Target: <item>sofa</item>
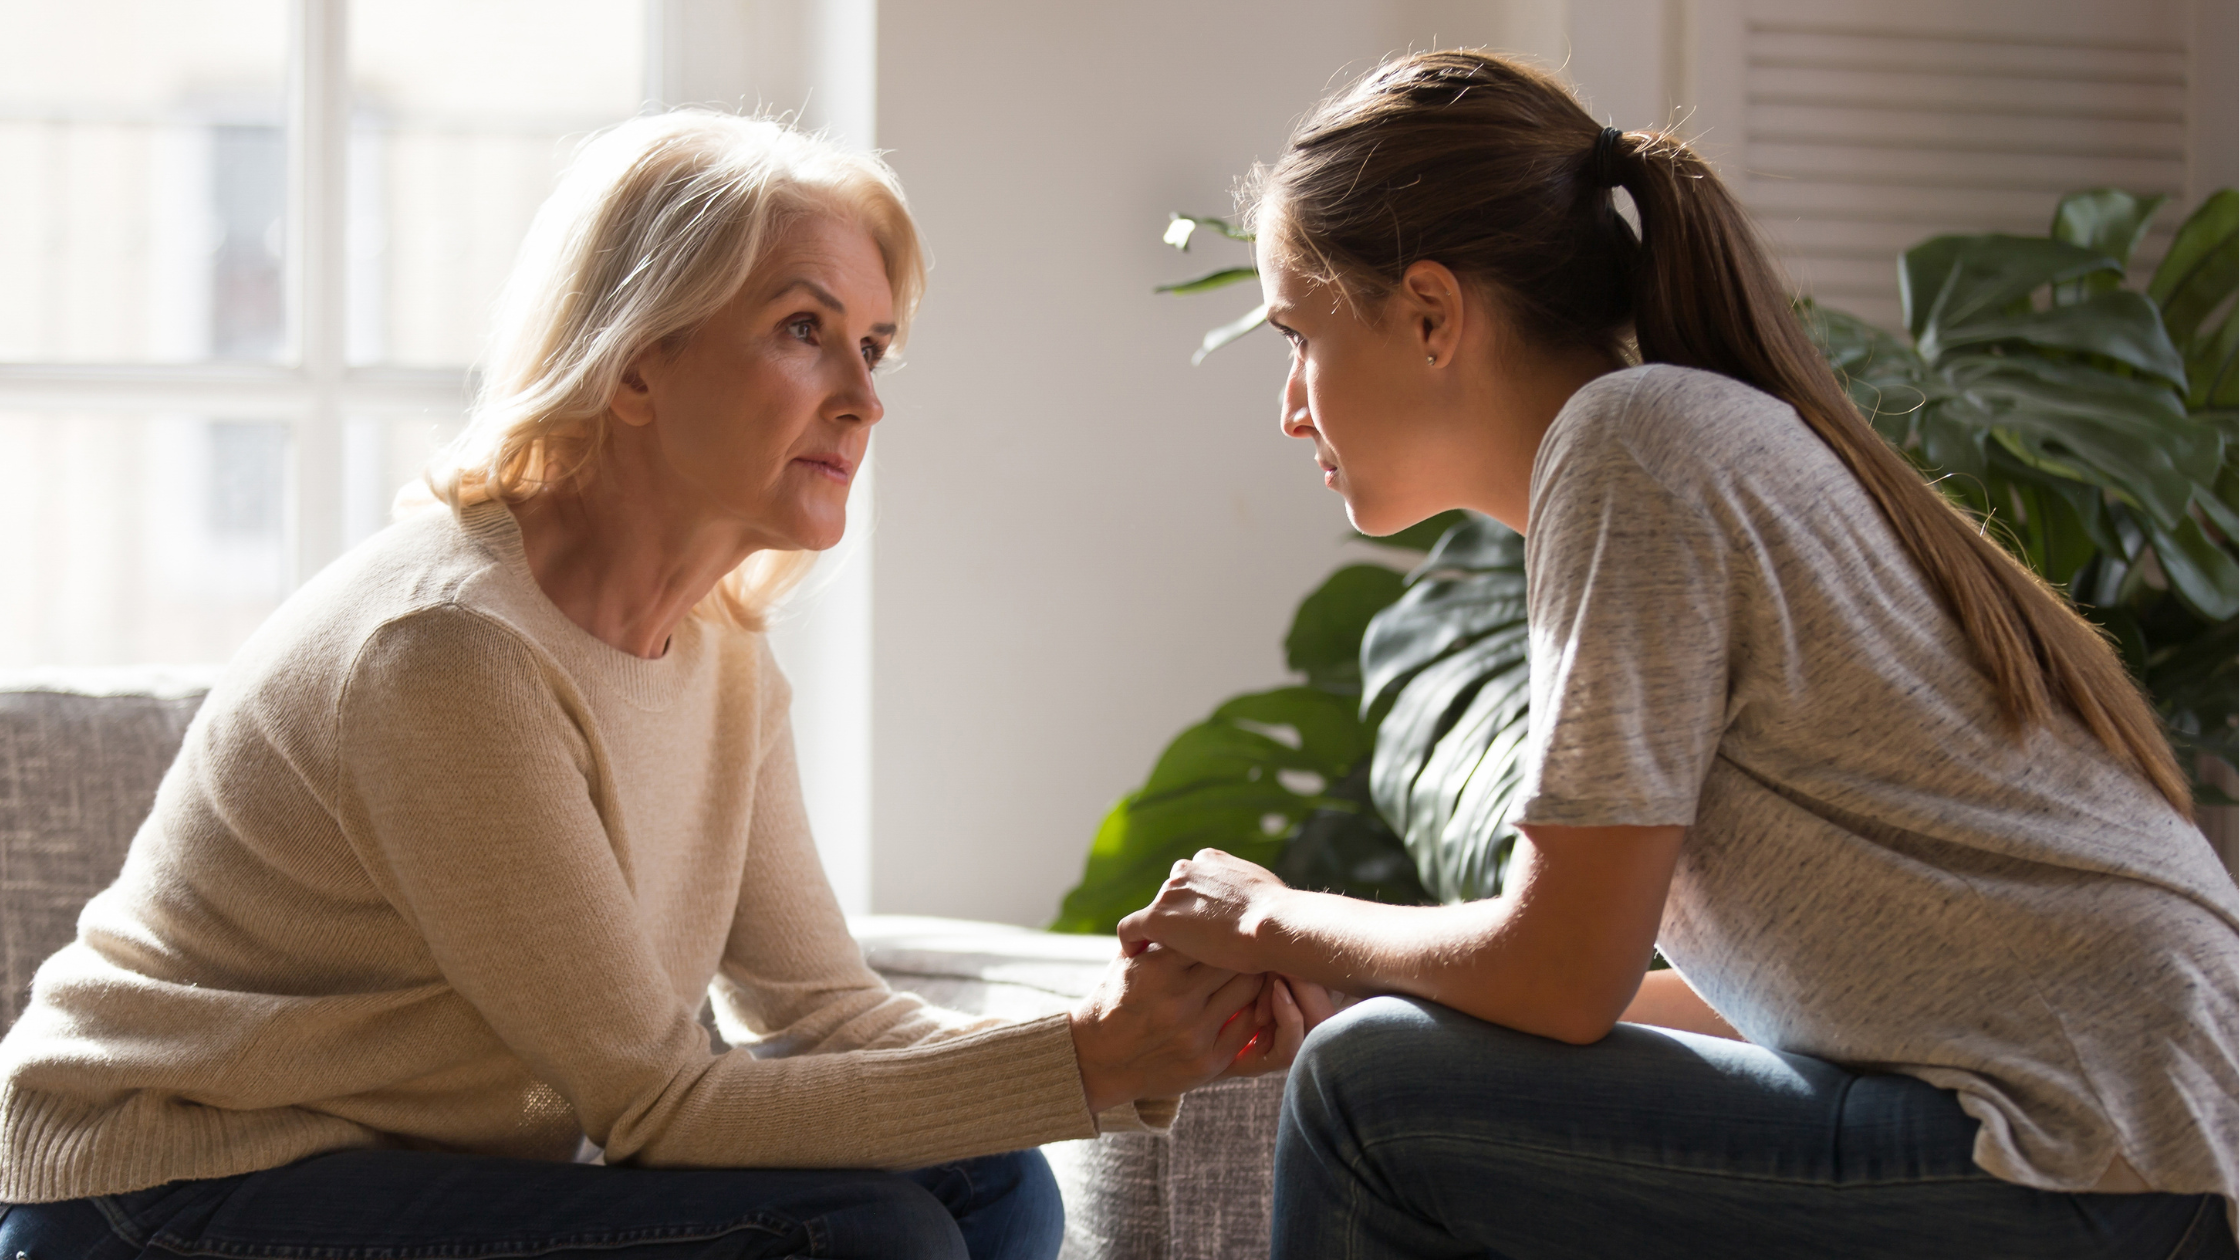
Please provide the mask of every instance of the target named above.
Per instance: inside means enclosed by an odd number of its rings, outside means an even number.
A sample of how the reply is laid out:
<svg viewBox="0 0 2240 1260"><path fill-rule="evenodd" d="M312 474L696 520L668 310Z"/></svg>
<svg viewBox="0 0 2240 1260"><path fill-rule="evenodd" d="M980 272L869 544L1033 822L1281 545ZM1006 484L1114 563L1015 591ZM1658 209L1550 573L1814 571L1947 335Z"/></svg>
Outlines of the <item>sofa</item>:
<svg viewBox="0 0 2240 1260"><path fill-rule="evenodd" d="M74 936L76 918L85 901L113 880L214 674L207 670L126 668L37 671L0 677L0 1032L20 1015L37 965ZM1267 1254L1272 1189L1271 1156L1283 1078L1274 1075L1212 1084L1188 1096L1170 1135L1117 1134L1045 1147L1068 1204L1065 1256L1072 1260L1210 1260ZM893 986L955 1009L1028 1018L1061 1009L1090 990L1116 946L1108 939L1051 934L1012 926L906 916L865 916L850 923L869 961Z"/></svg>

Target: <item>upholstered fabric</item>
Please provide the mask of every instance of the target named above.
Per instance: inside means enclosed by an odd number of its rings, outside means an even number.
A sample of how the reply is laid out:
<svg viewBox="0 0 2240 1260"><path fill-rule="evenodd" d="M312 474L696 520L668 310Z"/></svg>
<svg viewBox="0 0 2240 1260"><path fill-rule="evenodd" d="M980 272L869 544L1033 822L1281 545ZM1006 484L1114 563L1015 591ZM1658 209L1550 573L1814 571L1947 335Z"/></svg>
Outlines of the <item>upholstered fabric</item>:
<svg viewBox="0 0 2240 1260"><path fill-rule="evenodd" d="M166 670L51 671L0 676L0 982L0 1033L13 1024L25 1005L32 976L41 962L73 938L79 910L90 897L113 881L210 680L206 673Z"/></svg>

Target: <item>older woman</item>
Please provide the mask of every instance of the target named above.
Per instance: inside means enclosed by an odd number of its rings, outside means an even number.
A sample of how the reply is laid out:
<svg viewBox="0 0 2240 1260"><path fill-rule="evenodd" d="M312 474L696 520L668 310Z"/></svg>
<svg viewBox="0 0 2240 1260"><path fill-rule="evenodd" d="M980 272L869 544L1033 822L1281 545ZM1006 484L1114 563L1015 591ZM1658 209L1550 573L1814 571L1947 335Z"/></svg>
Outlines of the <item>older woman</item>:
<svg viewBox="0 0 2240 1260"><path fill-rule="evenodd" d="M1165 1121L1169 1098L1220 1073L1283 1063L1302 1035L1295 1003L1258 1003L1262 980L1156 949L1116 964L1100 991L1070 1013L1014 1025L970 1020L891 992L863 964L817 863L798 794L784 683L758 630L763 610L810 553L841 538L848 493L881 412L873 370L902 337L922 281L921 253L898 187L885 167L766 122L687 111L626 123L588 146L534 226L503 311L491 371L467 435L429 479L447 507L404 520L306 584L242 650L199 714L118 882L85 910L78 939L39 971L31 1007L0 1048L0 1204L0 1254L50 1259L150 1255L1050 1256L1061 1212L1035 1144ZM734 1050L714 1052L695 1015L707 993ZM569 1162L587 1137L608 1166Z"/></svg>

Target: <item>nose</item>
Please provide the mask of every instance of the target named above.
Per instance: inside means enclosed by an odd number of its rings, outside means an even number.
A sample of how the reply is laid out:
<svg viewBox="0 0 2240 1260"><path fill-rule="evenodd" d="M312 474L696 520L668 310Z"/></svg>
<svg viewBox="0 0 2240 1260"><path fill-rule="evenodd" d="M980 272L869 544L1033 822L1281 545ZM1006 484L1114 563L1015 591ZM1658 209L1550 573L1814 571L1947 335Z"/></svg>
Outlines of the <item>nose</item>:
<svg viewBox="0 0 2240 1260"><path fill-rule="evenodd" d="M878 396L870 365L857 356L850 356L852 367L843 386L828 400L827 411L834 419L860 422L867 426L877 423L884 415L883 404Z"/></svg>
<svg viewBox="0 0 2240 1260"><path fill-rule="evenodd" d="M1280 402L1279 427L1286 437L1301 438L1310 436L1312 421L1305 388L1298 366L1294 364L1287 377Z"/></svg>

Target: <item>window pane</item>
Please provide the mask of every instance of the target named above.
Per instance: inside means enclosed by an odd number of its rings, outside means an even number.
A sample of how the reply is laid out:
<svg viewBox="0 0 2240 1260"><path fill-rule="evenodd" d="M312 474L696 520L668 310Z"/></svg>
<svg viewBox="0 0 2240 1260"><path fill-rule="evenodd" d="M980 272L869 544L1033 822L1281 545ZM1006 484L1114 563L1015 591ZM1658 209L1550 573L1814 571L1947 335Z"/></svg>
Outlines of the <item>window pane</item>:
<svg viewBox="0 0 2240 1260"><path fill-rule="evenodd" d="M574 148L587 133L637 113L643 99L645 10L637 0L386 0L352 6L350 35L354 112L350 199L350 318L347 341L352 362L432 366L470 364L481 350L492 305L530 219Z"/></svg>
<svg viewBox="0 0 2240 1260"><path fill-rule="evenodd" d="M222 662L276 606L289 589L290 430L283 421L180 415L0 413L0 467L37 470L0 496L0 590L0 666Z"/></svg>
<svg viewBox="0 0 2240 1260"><path fill-rule="evenodd" d="M269 360L282 353L287 320L283 292L286 204L284 92L288 14L283 0L0 0L0 202L0 359L63 361Z"/></svg>
<svg viewBox="0 0 2240 1260"><path fill-rule="evenodd" d="M464 416L456 413L441 416L430 414L354 417L346 423L344 447L345 502L345 546L352 548L391 522L400 490L425 491L421 475L438 448L461 431Z"/></svg>

